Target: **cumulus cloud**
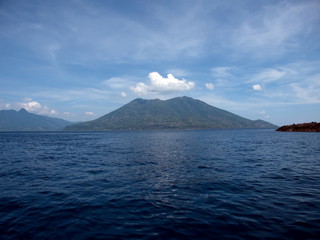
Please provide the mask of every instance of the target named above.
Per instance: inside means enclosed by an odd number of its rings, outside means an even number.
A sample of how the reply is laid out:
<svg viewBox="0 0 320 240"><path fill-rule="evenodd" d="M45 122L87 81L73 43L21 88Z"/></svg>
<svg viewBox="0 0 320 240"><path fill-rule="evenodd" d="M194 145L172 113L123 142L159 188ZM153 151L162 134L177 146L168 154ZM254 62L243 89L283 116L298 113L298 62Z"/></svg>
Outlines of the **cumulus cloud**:
<svg viewBox="0 0 320 240"><path fill-rule="evenodd" d="M148 94L148 93L151 89L151 87L141 82L137 84L136 85L135 87L131 87L131 89L135 94L140 95L144 95Z"/></svg>
<svg viewBox="0 0 320 240"><path fill-rule="evenodd" d="M205 85L207 89L212 90L214 89L214 84L210 83L206 83Z"/></svg>
<svg viewBox="0 0 320 240"><path fill-rule="evenodd" d="M49 108L48 106L44 106L38 102L33 100L30 98L24 98L22 102L18 102L14 104L13 108L17 108L19 109L23 108L30 112L43 115L48 115L55 116L59 115L59 112L54 109Z"/></svg>
<svg viewBox="0 0 320 240"><path fill-rule="evenodd" d="M37 111L42 108L41 104L38 102L34 101L30 98L25 98L23 101L25 102L21 102L17 103L18 106L27 110L27 111L31 111L32 112Z"/></svg>
<svg viewBox="0 0 320 240"><path fill-rule="evenodd" d="M135 93L139 95L145 95L149 93L163 93L174 92L191 90L195 86L194 82L188 81L184 79L180 80L174 77L173 74L169 74L168 73L167 78L163 77L157 72L151 72L148 77L150 81L150 84L148 85L142 82L140 82L133 87L131 87L131 90Z"/></svg>
<svg viewBox="0 0 320 240"><path fill-rule="evenodd" d="M258 91L262 90L262 88L260 84L256 84L252 86L252 89L256 91Z"/></svg>

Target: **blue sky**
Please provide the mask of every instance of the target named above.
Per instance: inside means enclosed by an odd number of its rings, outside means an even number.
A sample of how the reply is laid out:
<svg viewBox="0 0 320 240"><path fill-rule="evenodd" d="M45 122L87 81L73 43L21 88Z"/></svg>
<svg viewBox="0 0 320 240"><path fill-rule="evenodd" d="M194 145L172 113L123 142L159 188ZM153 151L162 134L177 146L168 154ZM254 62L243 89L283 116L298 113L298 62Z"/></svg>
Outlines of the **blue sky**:
<svg viewBox="0 0 320 240"><path fill-rule="evenodd" d="M203 100L209 104L232 112L251 119L263 119L279 125L320 120L320 1L316 0L285 1L235 0L214 1L210 0L105 0L35 1L1 0L0 8L0 109L19 109L23 107L32 112L76 121L92 120L109 112L138 97L149 99L167 99L178 96L187 96Z"/></svg>

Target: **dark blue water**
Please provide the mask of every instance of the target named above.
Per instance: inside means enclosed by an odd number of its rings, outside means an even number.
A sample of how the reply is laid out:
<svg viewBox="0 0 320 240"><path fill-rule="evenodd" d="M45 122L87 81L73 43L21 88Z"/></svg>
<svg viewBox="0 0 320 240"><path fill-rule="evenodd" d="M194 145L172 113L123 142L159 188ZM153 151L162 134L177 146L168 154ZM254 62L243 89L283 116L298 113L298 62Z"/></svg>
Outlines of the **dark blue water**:
<svg viewBox="0 0 320 240"><path fill-rule="evenodd" d="M269 130L217 130L215 131L141 131L86 133L0 133L0 239L6 239L320 239L320 133L286 133Z"/></svg>

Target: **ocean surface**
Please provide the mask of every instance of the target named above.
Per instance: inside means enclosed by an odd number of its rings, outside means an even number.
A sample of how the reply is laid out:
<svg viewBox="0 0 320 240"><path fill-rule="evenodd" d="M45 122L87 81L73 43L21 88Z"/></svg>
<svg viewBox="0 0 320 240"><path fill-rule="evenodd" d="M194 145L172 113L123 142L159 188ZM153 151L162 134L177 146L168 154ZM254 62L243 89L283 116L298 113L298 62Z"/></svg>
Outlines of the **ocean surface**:
<svg viewBox="0 0 320 240"><path fill-rule="evenodd" d="M217 130L171 131L131 131L74 133L70 132L0 133L0 239L256 239L320 239L320 133L300 133L278 132L271 130Z"/></svg>

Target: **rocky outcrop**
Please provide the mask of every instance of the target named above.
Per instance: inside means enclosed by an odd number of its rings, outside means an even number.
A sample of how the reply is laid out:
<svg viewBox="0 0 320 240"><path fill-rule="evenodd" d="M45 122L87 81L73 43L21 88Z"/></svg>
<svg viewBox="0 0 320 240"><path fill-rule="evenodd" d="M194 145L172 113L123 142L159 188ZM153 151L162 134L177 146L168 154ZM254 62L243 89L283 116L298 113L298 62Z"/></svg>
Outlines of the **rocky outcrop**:
<svg viewBox="0 0 320 240"><path fill-rule="evenodd" d="M282 126L275 131L299 132L320 132L320 121L319 123L315 122L310 122L312 123L307 123L295 124Z"/></svg>

